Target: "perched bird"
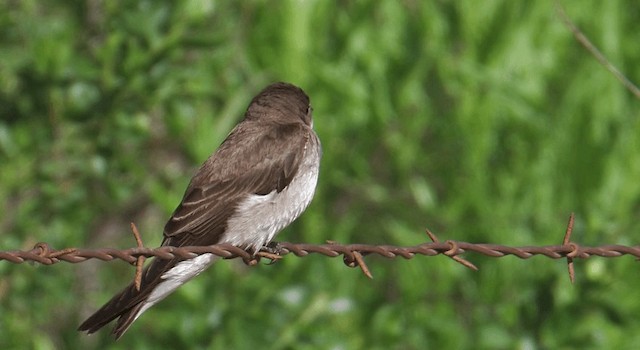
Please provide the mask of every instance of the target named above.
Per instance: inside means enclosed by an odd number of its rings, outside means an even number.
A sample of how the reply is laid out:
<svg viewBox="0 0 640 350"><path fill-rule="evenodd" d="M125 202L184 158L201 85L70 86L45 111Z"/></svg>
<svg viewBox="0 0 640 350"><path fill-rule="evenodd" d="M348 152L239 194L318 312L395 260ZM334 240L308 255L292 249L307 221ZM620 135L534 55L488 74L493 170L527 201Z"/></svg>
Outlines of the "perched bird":
<svg viewBox="0 0 640 350"><path fill-rule="evenodd" d="M253 98L242 120L231 132L220 146L204 163L192 179L180 203L165 226L162 246L199 246L227 243L256 253L273 239L276 234L301 215L312 199L317 183L321 150L319 139L313 130L312 111L308 97L302 89L287 83L273 83ZM141 314L211 265L218 257L208 253L186 260L177 258L170 260L155 259L143 272L139 291L132 282L79 326L79 331L93 333L117 318L113 334L118 340Z"/></svg>

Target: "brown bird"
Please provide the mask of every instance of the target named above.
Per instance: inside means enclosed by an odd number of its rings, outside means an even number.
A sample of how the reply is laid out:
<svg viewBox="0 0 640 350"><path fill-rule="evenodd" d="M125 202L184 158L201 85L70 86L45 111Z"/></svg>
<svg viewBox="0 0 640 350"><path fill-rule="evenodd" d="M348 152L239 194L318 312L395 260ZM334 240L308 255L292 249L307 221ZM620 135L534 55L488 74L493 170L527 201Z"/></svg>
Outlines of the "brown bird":
<svg viewBox="0 0 640 350"><path fill-rule="evenodd" d="M302 89L287 83L273 83L253 98L242 120L231 132L222 144L204 163L192 179L180 203L165 226L162 246L200 246L227 243L256 253L273 239L276 234L301 215L312 200L317 183L321 153L320 141L313 130L312 111L308 97ZM140 291L131 283L81 324L78 330L93 333L117 318L113 334L118 340L141 314L210 266L218 257L208 253L191 259L184 260L177 258L169 260L156 259L143 271Z"/></svg>

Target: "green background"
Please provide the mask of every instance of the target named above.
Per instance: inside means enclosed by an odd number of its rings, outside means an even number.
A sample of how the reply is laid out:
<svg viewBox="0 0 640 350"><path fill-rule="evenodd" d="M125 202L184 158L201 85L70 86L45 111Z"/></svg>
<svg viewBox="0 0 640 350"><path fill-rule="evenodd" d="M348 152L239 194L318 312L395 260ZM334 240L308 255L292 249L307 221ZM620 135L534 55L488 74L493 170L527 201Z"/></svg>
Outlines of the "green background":
<svg viewBox="0 0 640 350"><path fill-rule="evenodd" d="M277 237L282 241L412 245L426 241L426 226L443 239L511 245L548 245L561 243L569 213L577 213L574 240L584 245L637 244L640 233L640 102L589 54L562 23L552 1L183 1L24 1L0 1L0 250L28 249L41 240L55 247L132 247L129 222L136 221L149 248L159 245L163 225L179 201L191 176L241 117L251 97L272 81L288 81L303 87L312 99L316 128L324 148L319 185L312 205L297 222ZM104 330L90 337L75 331L81 321L132 279L135 270L124 262L45 265L0 263L0 348L62 349L67 348L159 349L163 348L376 349L477 348L481 349L640 348L639 264L632 258L576 260L577 282L571 286L563 259L467 256L481 270L473 273L443 256L402 259L366 258L375 278L369 281L359 270L346 268L340 258L290 256L276 264L248 268L239 261L222 261L158 305L146 312L116 344ZM567 2L567 13L604 54L633 81L640 82L640 6L636 0Z"/></svg>

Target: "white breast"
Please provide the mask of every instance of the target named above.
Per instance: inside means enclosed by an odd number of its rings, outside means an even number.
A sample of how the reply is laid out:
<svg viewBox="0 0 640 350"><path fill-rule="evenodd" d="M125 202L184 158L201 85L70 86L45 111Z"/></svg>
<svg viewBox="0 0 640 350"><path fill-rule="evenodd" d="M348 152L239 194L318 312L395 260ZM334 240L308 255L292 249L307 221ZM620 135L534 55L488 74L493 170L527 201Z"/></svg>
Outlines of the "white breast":
<svg viewBox="0 0 640 350"><path fill-rule="evenodd" d="M288 186L279 193L275 190L266 195L251 195L239 204L237 212L229 221L227 230L221 239L221 243L229 243L247 249L251 249L255 252L271 241L277 233L301 215L310 203L314 194L318 178L320 154L318 147L308 147L296 175Z"/></svg>

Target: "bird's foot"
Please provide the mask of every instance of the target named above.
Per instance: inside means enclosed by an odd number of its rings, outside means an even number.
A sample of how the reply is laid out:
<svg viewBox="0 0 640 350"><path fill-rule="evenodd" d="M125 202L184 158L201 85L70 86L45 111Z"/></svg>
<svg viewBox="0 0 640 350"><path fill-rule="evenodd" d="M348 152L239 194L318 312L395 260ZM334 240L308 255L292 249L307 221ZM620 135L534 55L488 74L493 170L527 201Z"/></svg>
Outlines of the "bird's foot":
<svg viewBox="0 0 640 350"><path fill-rule="evenodd" d="M266 245L262 247L262 248L256 255L266 258L270 259L272 261L268 264L274 264L277 260L281 259L284 252L284 248L277 242L271 242Z"/></svg>
<svg viewBox="0 0 640 350"><path fill-rule="evenodd" d="M266 245L262 247L261 251L277 255L282 255L284 252L284 248L279 242L271 241Z"/></svg>

